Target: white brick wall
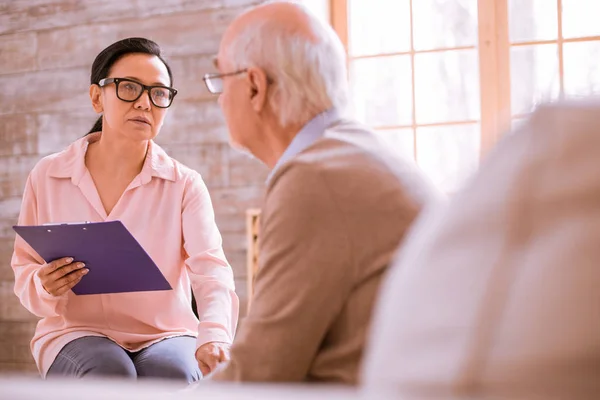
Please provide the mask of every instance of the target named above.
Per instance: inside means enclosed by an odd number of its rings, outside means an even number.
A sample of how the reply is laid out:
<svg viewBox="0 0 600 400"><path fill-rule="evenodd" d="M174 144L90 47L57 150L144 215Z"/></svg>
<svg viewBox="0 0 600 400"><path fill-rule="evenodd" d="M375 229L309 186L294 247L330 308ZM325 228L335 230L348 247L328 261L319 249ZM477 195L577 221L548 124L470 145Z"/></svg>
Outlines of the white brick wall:
<svg viewBox="0 0 600 400"><path fill-rule="evenodd" d="M21 195L28 172L40 157L62 149L88 131L96 117L89 104L88 92L90 67L97 53L112 42L128 36L143 36L153 39L161 45L173 69L175 86L180 90L158 140L173 156L203 174L212 196L217 220L223 235L226 254L234 269L239 294L245 311L245 209L260 206L267 170L255 160L234 151L228 146L226 126L215 99L205 89L201 78L204 73L212 70L212 57L216 53L220 37L230 20L247 6L262 2L258 0L91 0L86 1L54 0L11 0L0 6L0 372L34 371L28 345L35 326L35 319L23 308L13 293L13 277L10 264L14 234L11 227L16 221Z"/></svg>

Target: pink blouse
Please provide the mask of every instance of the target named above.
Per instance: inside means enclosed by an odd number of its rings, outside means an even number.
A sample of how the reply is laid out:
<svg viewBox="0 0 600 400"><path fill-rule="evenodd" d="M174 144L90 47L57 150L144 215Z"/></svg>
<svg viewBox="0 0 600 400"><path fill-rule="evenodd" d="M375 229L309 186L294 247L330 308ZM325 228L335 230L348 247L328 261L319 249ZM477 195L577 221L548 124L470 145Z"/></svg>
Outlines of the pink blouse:
<svg viewBox="0 0 600 400"><path fill-rule="evenodd" d="M197 347L212 341L232 342L238 319L239 301L235 293L233 272L224 255L220 233L216 225L210 195L200 175L169 157L156 143L150 142L147 158L140 173L130 184L108 216L105 211L84 160L88 144L99 139L101 133L95 133L77 141L61 152L44 158L34 167L27 180L18 225L37 225L47 223L120 220L128 229L159 267L173 289L168 291L126 293L79 296L70 291L59 297L54 297L45 291L36 272L45 262L17 235L11 264L15 274L15 292L24 306L32 313L41 318L30 346L39 370L44 376L62 347L75 339L85 336L105 336L129 351L137 351L165 338L183 335L197 336ZM192 312L190 287L196 296L199 321Z"/></svg>

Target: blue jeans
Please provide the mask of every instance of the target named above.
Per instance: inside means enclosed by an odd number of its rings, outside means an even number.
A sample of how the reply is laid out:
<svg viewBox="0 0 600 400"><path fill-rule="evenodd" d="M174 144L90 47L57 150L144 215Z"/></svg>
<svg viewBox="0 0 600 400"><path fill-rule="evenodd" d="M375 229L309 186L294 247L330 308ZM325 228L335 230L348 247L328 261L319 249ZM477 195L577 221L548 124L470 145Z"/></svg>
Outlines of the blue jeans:
<svg viewBox="0 0 600 400"><path fill-rule="evenodd" d="M104 337L89 336L76 339L62 348L47 373L47 378L58 377L117 377L133 379L140 378L172 379L191 383L200 379L202 375L195 359L196 339L189 336L176 337L163 340L137 352L131 352L127 351L112 341Z"/></svg>

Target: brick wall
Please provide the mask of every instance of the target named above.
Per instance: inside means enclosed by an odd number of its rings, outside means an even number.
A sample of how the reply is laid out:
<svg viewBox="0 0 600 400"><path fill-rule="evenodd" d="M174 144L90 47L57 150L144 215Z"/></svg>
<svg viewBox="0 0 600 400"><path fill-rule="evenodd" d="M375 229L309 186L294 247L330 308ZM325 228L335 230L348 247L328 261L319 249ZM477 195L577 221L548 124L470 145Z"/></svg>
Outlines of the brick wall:
<svg viewBox="0 0 600 400"><path fill-rule="evenodd" d="M37 320L20 305L13 291L13 277L10 264L14 234L11 227L16 221L25 180L29 171L42 156L58 151L87 132L95 119L88 97L88 85L91 63L98 52L116 40L131 36L143 36L153 39L162 46L173 70L175 86L180 92L157 141L174 157L202 174L211 192L218 224L224 238L224 249L234 269L238 291L244 308L246 302L245 269L245 209L260 205L267 170L255 161L229 148L226 127L215 99L207 93L201 80L202 75L211 69L212 56L216 53L221 35L230 20L244 8L262 0L11 0L0 2L0 373L35 371L28 345Z"/></svg>

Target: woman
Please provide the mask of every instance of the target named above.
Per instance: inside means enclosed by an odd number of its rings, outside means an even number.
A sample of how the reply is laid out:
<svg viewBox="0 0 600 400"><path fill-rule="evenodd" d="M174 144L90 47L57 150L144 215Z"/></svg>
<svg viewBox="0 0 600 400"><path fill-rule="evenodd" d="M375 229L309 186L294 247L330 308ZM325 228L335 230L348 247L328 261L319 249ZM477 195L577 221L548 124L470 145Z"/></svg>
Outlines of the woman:
<svg viewBox="0 0 600 400"><path fill-rule="evenodd" d="M120 220L149 254L174 289L162 291L76 296L71 290L88 272L83 264L67 257L46 263L18 236L11 264L15 274L15 292L28 310L41 318L31 344L33 354L42 376L108 376L171 378L193 382L225 360L237 325L239 302L234 290L233 273L223 253L221 237L216 225L209 193L199 174L171 159L153 140L158 135L167 111L177 92L172 87L172 74L156 43L142 38L130 38L112 44L97 56L92 66L90 96L93 109L102 115L90 132L61 152L44 158L34 167L27 180L18 225L37 225L48 223ZM198 321L192 311L190 286L197 300Z"/></svg>

